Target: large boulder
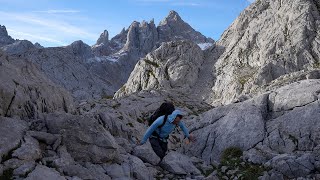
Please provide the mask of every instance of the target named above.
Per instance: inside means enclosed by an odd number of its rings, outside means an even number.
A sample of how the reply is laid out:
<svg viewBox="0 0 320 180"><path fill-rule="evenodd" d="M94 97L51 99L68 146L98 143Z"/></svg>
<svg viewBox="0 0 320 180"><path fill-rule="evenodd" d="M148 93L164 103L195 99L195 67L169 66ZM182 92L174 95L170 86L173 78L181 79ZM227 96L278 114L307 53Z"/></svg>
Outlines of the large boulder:
<svg viewBox="0 0 320 180"><path fill-rule="evenodd" d="M66 178L62 176L55 170L42 165L38 165L35 169L35 170L30 173L26 179L27 180L41 180L45 179L48 180L66 180Z"/></svg>
<svg viewBox="0 0 320 180"><path fill-rule="evenodd" d="M291 85L284 86L275 90L269 95L270 109L272 112L277 113L278 111L278 114L282 112L288 111L293 109L296 107L301 107L316 101L318 100L320 91L320 80L316 79L308 79L310 80L305 80L290 84Z"/></svg>
<svg viewBox="0 0 320 180"><path fill-rule="evenodd" d="M39 160L42 156L42 152L40 148L39 142L35 139L29 136L25 136L23 141L21 147L17 149L13 152L12 157L15 157L21 160L32 161Z"/></svg>
<svg viewBox="0 0 320 180"><path fill-rule="evenodd" d="M190 126L190 130L198 140L196 142L185 146L187 154L199 157L203 159L208 163L212 163L219 162L222 152L229 147L237 147L246 150L253 148L256 144L264 139L265 131L265 112L267 108L267 96L264 95L255 99L241 103L218 107L202 114L198 119L193 120L197 122Z"/></svg>
<svg viewBox="0 0 320 180"><path fill-rule="evenodd" d="M189 157L174 151L173 152L169 152L164 158L161 163L161 167L171 173L179 175L188 175L186 174L200 175L201 173L193 164Z"/></svg>
<svg viewBox="0 0 320 180"><path fill-rule="evenodd" d="M3 157L2 161L6 160L8 160L3 158L6 156L10 157L12 155L9 152L21 146L22 140L25 132L28 128L28 126L26 122L21 120L14 119L2 117L0 115L0 157Z"/></svg>
<svg viewBox="0 0 320 180"><path fill-rule="evenodd" d="M61 134L63 138L62 143L66 146L68 151L71 155L76 161L86 161L94 163L102 163L114 160L118 155L117 145L113 136L103 126L99 124L97 120L88 117L82 116L78 116L67 114L50 114L45 117L49 133L57 134Z"/></svg>
<svg viewBox="0 0 320 180"><path fill-rule="evenodd" d="M147 162L153 165L158 165L159 161L160 163L160 158L156 155L151 146L149 142L143 145L135 147L133 151L133 155L137 156L138 157L145 162Z"/></svg>

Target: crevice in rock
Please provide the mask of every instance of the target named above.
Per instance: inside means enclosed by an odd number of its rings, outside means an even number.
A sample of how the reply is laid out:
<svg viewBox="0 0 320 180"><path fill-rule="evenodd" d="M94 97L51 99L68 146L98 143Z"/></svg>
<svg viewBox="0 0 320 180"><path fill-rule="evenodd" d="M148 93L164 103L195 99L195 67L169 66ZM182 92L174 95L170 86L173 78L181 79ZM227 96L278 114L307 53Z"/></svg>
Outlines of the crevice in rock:
<svg viewBox="0 0 320 180"><path fill-rule="evenodd" d="M66 113L68 113L68 109L66 101L64 97L62 98L63 100L63 108Z"/></svg>
<svg viewBox="0 0 320 180"><path fill-rule="evenodd" d="M204 123L197 127L195 127L191 129L190 128L190 133L192 133L193 132L209 126L210 125L212 125L218 121L226 116L227 115L222 115L222 116L210 121L211 122L208 122Z"/></svg>
<svg viewBox="0 0 320 180"><path fill-rule="evenodd" d="M6 111L4 116L7 117L10 115L8 114L11 108L11 107L16 95L16 90L14 90L14 94L11 99Z"/></svg>
<svg viewBox="0 0 320 180"><path fill-rule="evenodd" d="M294 172L291 167L289 163L286 161L285 162L288 166L291 173L291 175L295 176L294 175ZM291 178L293 178L292 176Z"/></svg>
<svg viewBox="0 0 320 180"><path fill-rule="evenodd" d="M12 158L12 155L14 151L21 147L22 143L21 140L20 140L17 146L12 149L6 154L2 155L1 161L2 160L1 164L8 160Z"/></svg>
<svg viewBox="0 0 320 180"><path fill-rule="evenodd" d="M201 157L203 157L203 154L207 146L208 141L211 134L211 132L209 132L207 136L206 141L201 151Z"/></svg>

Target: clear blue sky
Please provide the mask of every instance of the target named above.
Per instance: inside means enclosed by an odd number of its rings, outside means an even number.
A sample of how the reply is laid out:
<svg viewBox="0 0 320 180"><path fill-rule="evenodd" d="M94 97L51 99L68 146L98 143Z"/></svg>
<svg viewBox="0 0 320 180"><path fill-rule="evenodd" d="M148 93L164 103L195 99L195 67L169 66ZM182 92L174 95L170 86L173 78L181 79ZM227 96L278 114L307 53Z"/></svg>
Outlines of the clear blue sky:
<svg viewBox="0 0 320 180"><path fill-rule="evenodd" d="M89 45L93 45L100 35L105 29L109 31L110 39L121 31L123 27L128 28L131 23L136 20L140 22L143 20L149 21L154 18L156 25L167 16L170 10L174 10L179 13L182 19L191 25L192 27L206 36L218 40L223 32L235 19L253 0L98 0L0 0L0 25L5 25L8 31L9 35L16 39L26 39L32 41L33 43L38 42L44 46L61 46L70 44L74 41L78 40L82 40Z"/></svg>

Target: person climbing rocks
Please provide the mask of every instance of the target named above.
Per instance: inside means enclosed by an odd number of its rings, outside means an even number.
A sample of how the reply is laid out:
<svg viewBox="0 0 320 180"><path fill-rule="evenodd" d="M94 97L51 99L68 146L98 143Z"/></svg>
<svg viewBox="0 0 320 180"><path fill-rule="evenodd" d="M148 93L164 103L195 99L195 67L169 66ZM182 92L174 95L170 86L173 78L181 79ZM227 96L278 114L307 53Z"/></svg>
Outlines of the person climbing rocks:
<svg viewBox="0 0 320 180"><path fill-rule="evenodd" d="M163 115L157 118L146 131L143 138L140 143L140 145L144 144L149 138L149 141L151 145L154 152L161 158L160 163L165 156L167 151L168 141L167 141L170 134L174 129L178 126L183 130L185 137L189 139L190 142L194 142L195 138L191 135L183 122L181 121L183 117L182 112L179 110L175 110L169 115Z"/></svg>

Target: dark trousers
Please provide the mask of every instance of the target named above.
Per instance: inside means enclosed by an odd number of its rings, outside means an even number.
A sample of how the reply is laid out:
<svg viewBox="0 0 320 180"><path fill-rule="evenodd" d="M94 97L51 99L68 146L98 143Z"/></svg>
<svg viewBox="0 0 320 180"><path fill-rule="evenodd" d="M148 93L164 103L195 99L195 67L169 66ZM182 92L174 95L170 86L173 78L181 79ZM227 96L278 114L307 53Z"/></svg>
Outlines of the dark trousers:
<svg viewBox="0 0 320 180"><path fill-rule="evenodd" d="M159 156L161 160L163 159L166 154L167 148L168 143L166 142L164 142L157 138L155 138L151 137L153 138L149 138L149 142L150 142L154 152Z"/></svg>

